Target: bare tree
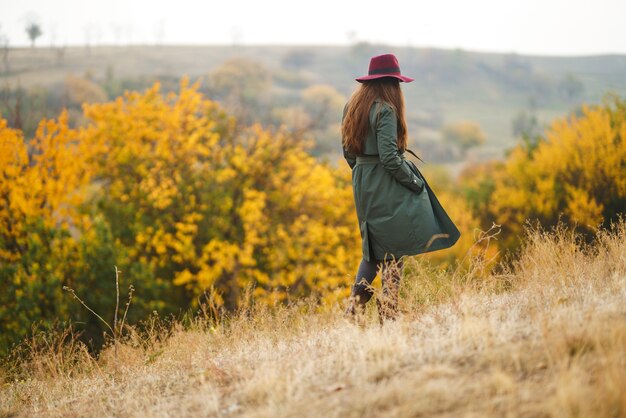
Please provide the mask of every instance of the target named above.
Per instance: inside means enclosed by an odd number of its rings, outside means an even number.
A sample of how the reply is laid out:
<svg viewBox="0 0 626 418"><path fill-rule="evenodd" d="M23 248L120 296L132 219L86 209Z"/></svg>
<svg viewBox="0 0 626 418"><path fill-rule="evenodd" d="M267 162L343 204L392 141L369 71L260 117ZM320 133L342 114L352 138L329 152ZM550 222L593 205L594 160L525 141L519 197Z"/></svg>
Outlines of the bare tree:
<svg viewBox="0 0 626 418"><path fill-rule="evenodd" d="M26 29L28 36L31 41L31 47L34 47L36 39L42 35L43 34L41 28L39 24L34 22L30 22L32 23L27 24Z"/></svg>
<svg viewBox="0 0 626 418"><path fill-rule="evenodd" d="M4 114L5 118L8 122L10 127L21 130L23 127L23 120L22 111L24 98L25 94L18 81L18 85L16 88L14 94L7 82L1 91L0 89L0 104L2 107L0 115Z"/></svg>
<svg viewBox="0 0 626 418"><path fill-rule="evenodd" d="M4 73L8 75L10 73L9 52L10 51L9 46L9 39L7 36L3 36L1 40L0 41L0 46L2 53L2 58L4 66Z"/></svg>
<svg viewBox="0 0 626 418"><path fill-rule="evenodd" d="M4 67L4 71L3 72L8 75L10 73L9 56L9 38L8 36L1 33L0 34L0 50L2 55L2 59Z"/></svg>

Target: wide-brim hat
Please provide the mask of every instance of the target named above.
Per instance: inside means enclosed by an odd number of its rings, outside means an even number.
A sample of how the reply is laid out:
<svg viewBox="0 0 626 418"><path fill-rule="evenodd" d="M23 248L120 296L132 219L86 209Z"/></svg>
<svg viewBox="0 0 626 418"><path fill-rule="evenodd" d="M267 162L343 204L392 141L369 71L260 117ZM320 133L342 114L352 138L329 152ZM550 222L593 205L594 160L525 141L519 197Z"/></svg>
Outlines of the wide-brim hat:
<svg viewBox="0 0 626 418"><path fill-rule="evenodd" d="M368 75L356 78L356 81L361 82L386 77L393 77L403 82L411 82L415 79L401 75L399 64L397 58L392 54L382 54L384 55L373 56L370 60Z"/></svg>

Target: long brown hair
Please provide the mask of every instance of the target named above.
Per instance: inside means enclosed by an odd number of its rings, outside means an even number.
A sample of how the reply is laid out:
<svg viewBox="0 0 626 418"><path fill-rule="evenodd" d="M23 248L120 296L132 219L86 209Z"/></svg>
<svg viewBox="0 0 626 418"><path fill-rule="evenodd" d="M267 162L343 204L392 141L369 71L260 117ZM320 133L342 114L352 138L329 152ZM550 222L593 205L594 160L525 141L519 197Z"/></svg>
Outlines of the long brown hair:
<svg viewBox="0 0 626 418"><path fill-rule="evenodd" d="M376 99L380 99L394 108L398 120L397 127L397 138L398 148L403 152L407 146L407 129L404 112L404 97L397 79L390 77L384 77L376 79L363 82L357 90L352 95L348 103L341 129L343 147L349 152L356 155L362 154L363 144L369 129L369 114L371 107Z"/></svg>

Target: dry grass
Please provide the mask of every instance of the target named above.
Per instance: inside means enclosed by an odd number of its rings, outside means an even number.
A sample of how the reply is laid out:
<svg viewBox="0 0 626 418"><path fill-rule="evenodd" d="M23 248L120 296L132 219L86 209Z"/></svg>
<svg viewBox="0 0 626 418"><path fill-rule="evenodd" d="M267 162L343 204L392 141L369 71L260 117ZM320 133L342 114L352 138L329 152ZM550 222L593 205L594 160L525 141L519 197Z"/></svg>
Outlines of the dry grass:
<svg viewBox="0 0 626 418"><path fill-rule="evenodd" d="M562 229L553 234L537 231L530 234L520 257L508 271L479 278L465 272L452 274L436 271L418 262L409 265L403 282L400 320L380 326L373 305L357 324L343 318L341 305L317 313L307 301L276 309L256 307L221 323L198 320L191 326L163 326L153 319L151 328L141 334L135 332L118 347L118 367L113 367L113 348L106 349L96 361L67 334L31 342L30 352L3 369L0 397L0 416L103 416L338 417L422 417L443 416L486 417L626 417L626 225L623 221L612 234L601 232L594 247L581 246L576 237Z"/></svg>

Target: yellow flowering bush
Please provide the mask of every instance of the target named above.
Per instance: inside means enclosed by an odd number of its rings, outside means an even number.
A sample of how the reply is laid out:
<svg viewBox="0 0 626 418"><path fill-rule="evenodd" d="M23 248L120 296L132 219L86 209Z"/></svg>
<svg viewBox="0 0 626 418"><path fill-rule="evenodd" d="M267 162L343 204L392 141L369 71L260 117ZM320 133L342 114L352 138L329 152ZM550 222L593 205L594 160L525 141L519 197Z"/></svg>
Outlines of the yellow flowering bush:
<svg viewBox="0 0 626 418"><path fill-rule="evenodd" d="M183 79L179 93L161 93L158 83L144 93L130 92L112 102L83 105L85 126L75 129L69 128L65 113L56 121L42 121L32 145L28 148L20 132L8 128L5 121L0 121L0 143L4 152L0 157L0 206L2 282L9 290L1 295L0 323L7 331L2 346L28 333L31 322L59 318L85 321L93 327L91 338L103 329L61 290L64 284L75 289L98 311L108 316L113 307L113 265L120 267L124 286L132 282L136 289L130 319L137 319L154 309L164 313L180 313L197 305L205 291L211 292L225 308L236 308L249 287L259 302L276 303L294 296L317 294L323 303L345 295L359 256L358 231L348 171L319 163L307 153L307 145L284 132L268 130L256 125L242 128L214 102L201 95L197 86Z"/></svg>

